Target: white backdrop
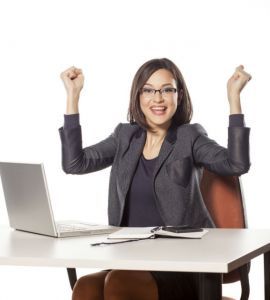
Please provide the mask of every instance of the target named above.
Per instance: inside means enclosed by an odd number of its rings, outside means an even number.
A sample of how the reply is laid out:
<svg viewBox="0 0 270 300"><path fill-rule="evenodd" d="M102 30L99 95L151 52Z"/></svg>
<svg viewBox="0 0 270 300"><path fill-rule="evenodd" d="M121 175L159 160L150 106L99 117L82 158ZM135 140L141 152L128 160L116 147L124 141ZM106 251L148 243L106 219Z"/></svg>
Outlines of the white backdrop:
<svg viewBox="0 0 270 300"><path fill-rule="evenodd" d="M1 94L0 124L1 134L0 161L44 162L54 211L57 219L79 219L105 223L107 219L107 200L109 169L83 176L67 175L61 170L61 150L58 129L63 124L66 96L60 73L72 65L83 69L85 77L85 84L81 94L80 107L84 146L95 143L108 136L119 122L126 122L131 82L136 71L146 61L153 58L167 57L177 64L185 77L194 106L193 122L201 123L213 139L226 146L229 107L227 102L226 85L228 79L239 64L244 64L245 68L253 77L242 93L242 106L247 126L251 126L251 157L252 165L249 173L242 176L246 202L249 228L266 228L270 226L268 189L269 147L268 131L269 127L269 52L270 5L268 1L250 0L197 1L193 0L180 1L166 0L133 1L115 0L85 1L81 0L49 1L0 1L0 72ZM54 268L0 267L1 292L0 299L70 299L71 294L65 270ZM262 259L256 259L253 264L250 276L251 284L251 299L262 299ZM0 186L0 224L8 224L5 203ZM240 291L238 283L224 287L226 294L237 297ZM79 275L95 271L80 269Z"/></svg>

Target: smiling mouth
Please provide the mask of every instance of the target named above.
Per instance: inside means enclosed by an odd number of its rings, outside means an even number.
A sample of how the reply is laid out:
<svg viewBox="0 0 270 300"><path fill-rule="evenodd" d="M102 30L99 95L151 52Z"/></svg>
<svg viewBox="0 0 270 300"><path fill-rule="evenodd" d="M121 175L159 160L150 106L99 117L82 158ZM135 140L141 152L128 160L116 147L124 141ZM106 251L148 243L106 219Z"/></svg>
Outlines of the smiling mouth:
<svg viewBox="0 0 270 300"><path fill-rule="evenodd" d="M166 106L160 106L156 107L154 106L150 108L151 112L156 115L161 115L165 114L165 112L167 108Z"/></svg>

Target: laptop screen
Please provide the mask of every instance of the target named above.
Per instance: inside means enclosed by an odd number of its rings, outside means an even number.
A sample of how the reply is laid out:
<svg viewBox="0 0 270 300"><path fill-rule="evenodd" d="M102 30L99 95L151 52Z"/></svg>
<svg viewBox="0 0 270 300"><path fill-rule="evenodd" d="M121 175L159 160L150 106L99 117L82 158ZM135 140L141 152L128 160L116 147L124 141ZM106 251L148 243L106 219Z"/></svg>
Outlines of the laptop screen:
<svg viewBox="0 0 270 300"><path fill-rule="evenodd" d="M24 163L0 162L0 172L9 220L11 227L15 229L33 232L53 236L57 236L54 219L49 196L43 164Z"/></svg>

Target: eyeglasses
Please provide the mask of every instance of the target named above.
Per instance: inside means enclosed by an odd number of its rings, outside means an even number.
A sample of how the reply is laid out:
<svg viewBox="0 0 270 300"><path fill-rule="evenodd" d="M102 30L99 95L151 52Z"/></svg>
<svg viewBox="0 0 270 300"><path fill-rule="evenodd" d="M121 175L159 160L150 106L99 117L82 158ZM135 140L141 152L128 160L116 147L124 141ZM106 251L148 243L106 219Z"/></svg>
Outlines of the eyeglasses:
<svg viewBox="0 0 270 300"><path fill-rule="evenodd" d="M145 87L141 89L141 94L147 99L152 99L157 91L165 98L171 98L177 91L177 89L172 87L167 87L160 89L157 90L150 88Z"/></svg>

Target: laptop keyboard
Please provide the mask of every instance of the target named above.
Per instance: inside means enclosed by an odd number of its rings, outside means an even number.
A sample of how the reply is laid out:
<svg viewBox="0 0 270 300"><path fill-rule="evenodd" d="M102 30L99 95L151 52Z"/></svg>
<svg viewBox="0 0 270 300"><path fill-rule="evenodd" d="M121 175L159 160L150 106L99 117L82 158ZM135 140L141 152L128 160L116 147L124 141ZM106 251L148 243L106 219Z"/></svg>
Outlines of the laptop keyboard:
<svg viewBox="0 0 270 300"><path fill-rule="evenodd" d="M77 231L88 230L93 229L94 223L93 225L80 223L67 224L61 223L57 223L57 230L60 232L68 232Z"/></svg>

